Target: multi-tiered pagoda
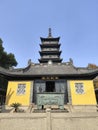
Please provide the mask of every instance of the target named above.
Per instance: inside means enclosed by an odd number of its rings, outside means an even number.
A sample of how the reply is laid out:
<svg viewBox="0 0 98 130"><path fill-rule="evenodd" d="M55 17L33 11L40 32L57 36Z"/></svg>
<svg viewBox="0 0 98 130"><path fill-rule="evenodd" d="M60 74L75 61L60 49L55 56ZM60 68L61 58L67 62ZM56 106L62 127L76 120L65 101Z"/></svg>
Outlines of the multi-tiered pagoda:
<svg viewBox="0 0 98 130"><path fill-rule="evenodd" d="M61 53L60 48L61 43L60 45L59 42L60 37L54 38L52 36L51 32L51 28L49 28L49 34L47 38L42 38L41 36L41 41L40 48L41 46L41 51L39 52L41 57L39 60L40 63L46 63L50 61L52 61L54 63L61 63L62 61L62 59L60 57Z"/></svg>

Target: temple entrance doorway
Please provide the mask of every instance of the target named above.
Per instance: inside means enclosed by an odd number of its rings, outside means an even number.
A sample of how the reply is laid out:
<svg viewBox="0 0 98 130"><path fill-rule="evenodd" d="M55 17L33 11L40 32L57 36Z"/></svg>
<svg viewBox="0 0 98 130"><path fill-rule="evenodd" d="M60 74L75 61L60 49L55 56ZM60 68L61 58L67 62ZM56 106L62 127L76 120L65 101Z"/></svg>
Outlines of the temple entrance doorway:
<svg viewBox="0 0 98 130"><path fill-rule="evenodd" d="M53 81L49 80L35 80L33 90L33 103L37 104L38 102L37 98L38 100L38 96L40 100L41 98L40 102L39 100L40 103L44 101L45 102L47 101L48 103L45 103L47 104L49 103L50 105L52 102L52 106L54 101L54 105L56 102L60 102L58 103L63 102L65 104L69 103L68 102L68 94L67 85L67 81L65 80L51 80ZM56 101L56 100L55 96L56 97L59 99L57 100L61 99L61 101ZM44 99L41 99L42 98Z"/></svg>
<svg viewBox="0 0 98 130"><path fill-rule="evenodd" d="M46 81L46 92L55 92L55 82L53 81Z"/></svg>

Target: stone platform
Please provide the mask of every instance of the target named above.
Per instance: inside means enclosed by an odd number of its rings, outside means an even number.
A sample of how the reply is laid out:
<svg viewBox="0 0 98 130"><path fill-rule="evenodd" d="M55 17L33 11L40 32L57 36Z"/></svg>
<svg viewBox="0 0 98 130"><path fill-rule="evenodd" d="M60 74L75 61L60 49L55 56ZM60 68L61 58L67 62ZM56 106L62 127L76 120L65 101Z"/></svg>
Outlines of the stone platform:
<svg viewBox="0 0 98 130"><path fill-rule="evenodd" d="M0 130L20 130L18 129L23 130L98 130L98 112L85 112L65 113L51 113L51 110L48 109L46 112L42 113L43 112L39 113L0 113Z"/></svg>

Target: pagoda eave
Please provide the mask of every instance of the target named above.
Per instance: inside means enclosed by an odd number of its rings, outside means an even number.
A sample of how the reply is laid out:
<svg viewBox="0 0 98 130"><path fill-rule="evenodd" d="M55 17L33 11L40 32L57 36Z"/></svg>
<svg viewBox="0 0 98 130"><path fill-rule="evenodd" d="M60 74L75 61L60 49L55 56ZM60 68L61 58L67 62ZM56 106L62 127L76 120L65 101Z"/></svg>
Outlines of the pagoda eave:
<svg viewBox="0 0 98 130"><path fill-rule="evenodd" d="M60 37L52 38L54 37L48 37L46 38L40 37L41 41L59 41Z"/></svg>
<svg viewBox="0 0 98 130"><path fill-rule="evenodd" d="M49 52L45 51L39 51L39 52L41 56L46 55L51 55L52 54L60 56L60 55L62 51L47 51Z"/></svg>
<svg viewBox="0 0 98 130"><path fill-rule="evenodd" d="M49 44L40 44L41 49L42 48L47 47L48 48L55 47L59 48L61 45L62 44L57 44L53 43L55 44L47 43Z"/></svg>

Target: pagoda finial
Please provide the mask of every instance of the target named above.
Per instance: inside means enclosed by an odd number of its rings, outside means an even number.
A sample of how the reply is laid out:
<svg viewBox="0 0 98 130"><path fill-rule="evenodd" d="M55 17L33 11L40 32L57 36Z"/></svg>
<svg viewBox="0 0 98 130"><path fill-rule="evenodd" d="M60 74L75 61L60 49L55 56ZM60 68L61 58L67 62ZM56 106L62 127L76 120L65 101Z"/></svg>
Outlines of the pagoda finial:
<svg viewBox="0 0 98 130"><path fill-rule="evenodd" d="M49 28L49 32L48 37L51 38L52 37L51 28Z"/></svg>

